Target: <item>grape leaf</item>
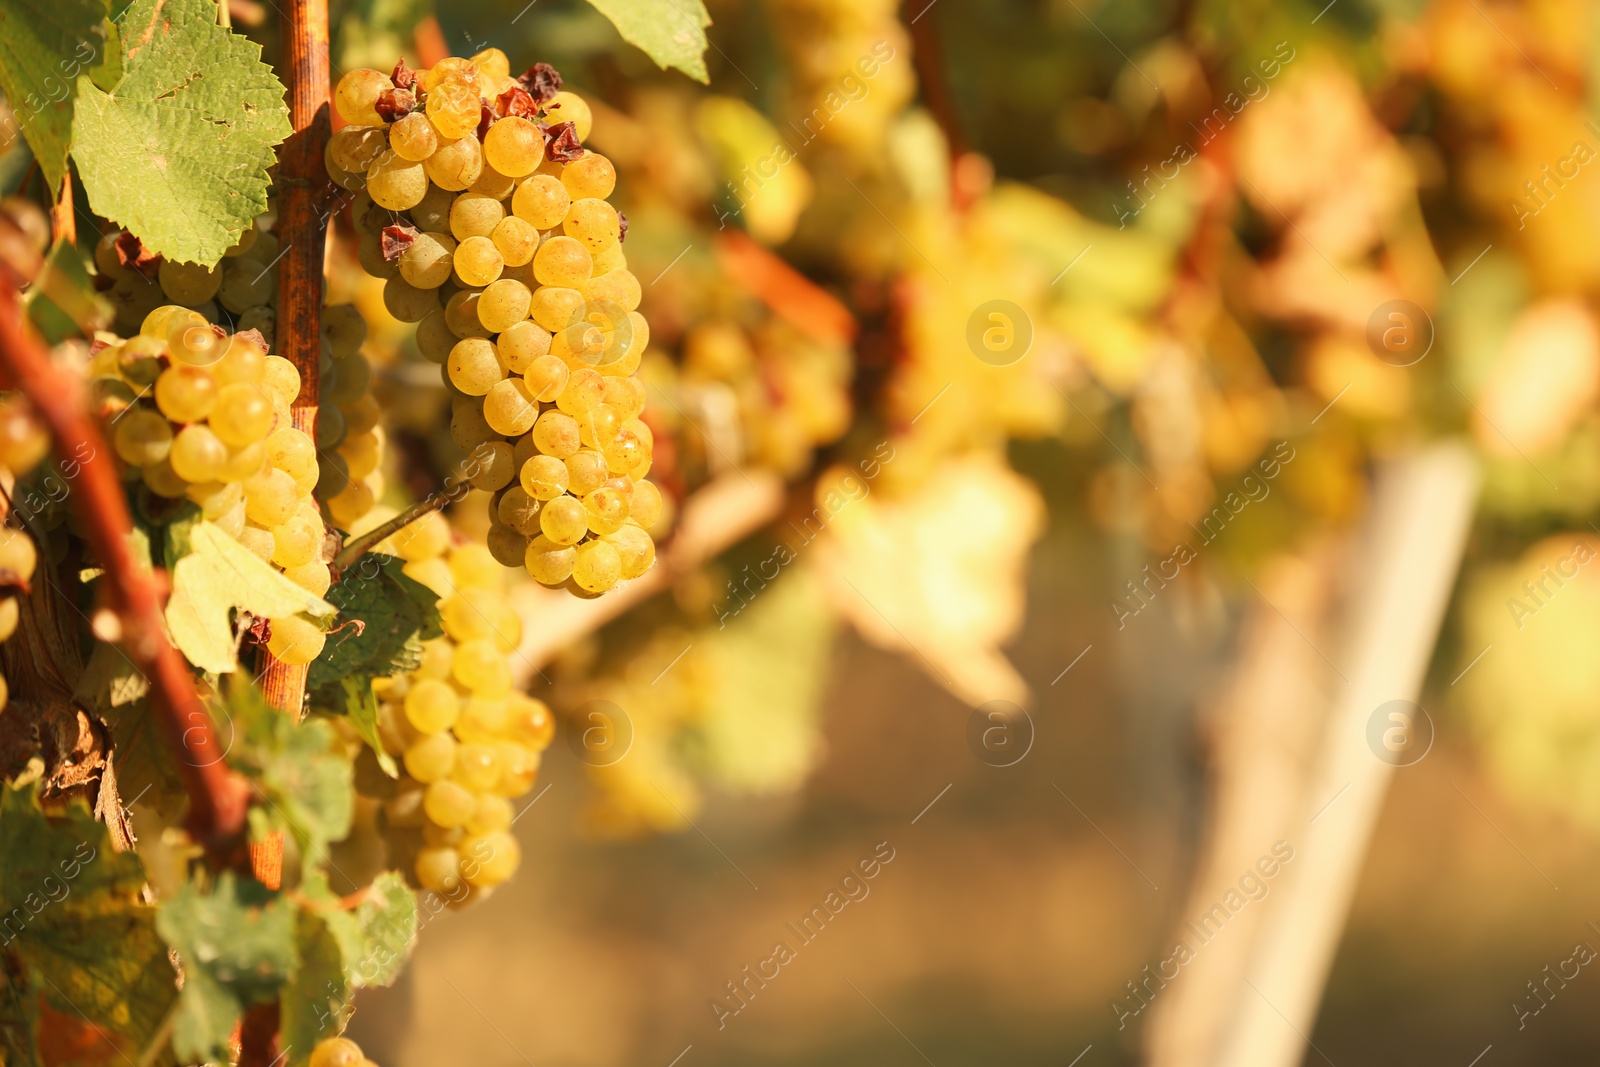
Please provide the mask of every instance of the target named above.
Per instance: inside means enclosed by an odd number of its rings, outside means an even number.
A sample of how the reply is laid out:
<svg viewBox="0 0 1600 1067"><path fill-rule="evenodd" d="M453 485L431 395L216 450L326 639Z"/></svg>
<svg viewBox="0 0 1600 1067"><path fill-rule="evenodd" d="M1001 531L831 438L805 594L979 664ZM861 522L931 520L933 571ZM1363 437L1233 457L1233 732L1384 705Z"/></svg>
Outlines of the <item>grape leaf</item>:
<svg viewBox="0 0 1600 1067"><path fill-rule="evenodd" d="M704 30L712 22L702 0L590 0L591 4L613 23L624 39L640 48L663 69L672 67L705 84L710 83L704 55L709 43Z"/></svg>
<svg viewBox="0 0 1600 1067"><path fill-rule="evenodd" d="M331 922L345 916L335 911L323 916L302 908L296 918L295 929L299 961L294 974L281 993L281 1043L287 1063L292 1067L302 1067L309 1062L311 1051L320 1040L338 1034L353 1011L341 944L333 932Z"/></svg>
<svg viewBox="0 0 1600 1067"><path fill-rule="evenodd" d="M387 871L378 875L366 889L359 905L352 910L328 910L323 916L341 948L346 979L352 988L390 985L398 976L417 932L418 910L416 897L397 871ZM330 888L323 872L313 872L302 881L301 894L309 899L332 909L340 901Z"/></svg>
<svg viewBox="0 0 1600 1067"><path fill-rule="evenodd" d="M363 676L342 678L340 684L345 696L344 706L347 717L363 740L372 750L381 769L391 778L398 778L398 767L393 757L384 749L377 725L378 708L371 677Z"/></svg>
<svg viewBox="0 0 1600 1067"><path fill-rule="evenodd" d="M237 650L228 611L235 607L267 619L302 613L319 619L335 615L335 607L303 589L209 521L199 521L189 528L190 551L172 567L173 592L166 610L166 620L174 643L197 668L219 674L231 672L237 667Z"/></svg>
<svg viewBox="0 0 1600 1067"><path fill-rule="evenodd" d="M0 86L14 111L14 116L45 175L51 190L59 190L66 168L79 75L94 70L107 56L108 21L106 0L10 0L0 21Z"/></svg>
<svg viewBox="0 0 1600 1067"><path fill-rule="evenodd" d="M268 802L258 810L267 827L292 832L308 867L325 859L327 843L343 839L349 831L354 806L351 763L337 750L335 731L330 723L315 717L302 722L269 706L257 688L247 680L238 679L227 688L226 711L236 744L229 754L229 765L253 778Z"/></svg>
<svg viewBox="0 0 1600 1067"><path fill-rule="evenodd" d="M291 133L283 86L262 59L260 46L217 25L215 7L209 0L136 0L118 21L124 75L111 92L102 91L85 75L78 79L78 105L73 121L74 158L93 210L138 234L150 249L176 260L214 265L267 205L268 169L275 161L273 148Z"/></svg>
<svg viewBox="0 0 1600 1067"><path fill-rule="evenodd" d="M383 677L416 668L420 664L421 642L443 635L436 606L438 595L402 572L402 559L371 552L342 574L339 582L330 588L325 597L345 620L358 620L364 625L340 631L310 668L306 686L317 706L343 710L347 700L339 683L354 676Z"/></svg>
<svg viewBox="0 0 1600 1067"><path fill-rule="evenodd" d="M0 955L5 961L8 987L20 977L22 987L0 1004L0 1030L28 1063L35 1053L21 1035L30 1032L31 1009L18 1017L23 1000L40 994L51 1007L102 1029L125 1054L139 1055L153 1039L177 993L174 973L157 932L158 914L138 899L146 877L136 854L114 852L107 831L81 802L73 801L61 815L46 817L32 789L0 789L0 883Z"/></svg>
<svg viewBox="0 0 1600 1067"><path fill-rule="evenodd" d="M228 1042L234 1025L247 1005L274 998L296 966L295 911L256 882L236 879L227 871L219 877L213 892L206 893L190 882L160 907L155 924L161 935L178 954L183 967L184 983L173 1025L173 1048L182 1062L229 1062Z"/></svg>

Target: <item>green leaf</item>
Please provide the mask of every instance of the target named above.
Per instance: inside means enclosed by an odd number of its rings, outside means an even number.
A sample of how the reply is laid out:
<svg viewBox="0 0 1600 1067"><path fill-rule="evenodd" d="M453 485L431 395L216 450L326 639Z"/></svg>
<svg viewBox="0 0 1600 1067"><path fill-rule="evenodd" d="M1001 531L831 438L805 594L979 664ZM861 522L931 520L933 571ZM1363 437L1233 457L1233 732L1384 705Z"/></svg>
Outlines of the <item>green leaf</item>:
<svg viewBox="0 0 1600 1067"><path fill-rule="evenodd" d="M381 769L391 778L398 778L398 768L394 759L384 748L378 730L378 706L370 676L362 676L342 678L340 685L345 695L345 712L350 722L362 739L372 750Z"/></svg>
<svg viewBox="0 0 1600 1067"><path fill-rule="evenodd" d="M346 697L339 683L354 676L384 677L416 668L420 664L421 642L443 635L436 606L439 597L432 590L402 573L402 559L370 552L341 575L341 580L327 591L326 600L336 607L343 620L358 620L364 625L344 630L332 638L320 657L311 666L306 683L316 705L337 710L346 707Z"/></svg>
<svg viewBox="0 0 1600 1067"><path fill-rule="evenodd" d="M624 39L640 48L663 69L673 67L702 83L709 84L709 77L704 58L708 43L704 28L712 24L702 0L590 0L591 4L614 24Z"/></svg>
<svg viewBox="0 0 1600 1067"><path fill-rule="evenodd" d="M268 169L275 161L273 148L291 133L283 86L261 58L259 46L218 26L212 0L136 0L117 24L122 44L123 77L109 93L80 75L78 107L73 122L74 157L93 211L137 233L148 247L172 259L214 265L267 205Z"/></svg>
<svg viewBox="0 0 1600 1067"><path fill-rule="evenodd" d="M79 90L78 76L99 66L107 54L107 0L9 0L0 19L0 85L54 195L60 188L71 140L75 98Z"/></svg>
<svg viewBox="0 0 1600 1067"><path fill-rule="evenodd" d="M0 932L0 948L20 964L23 988L12 993L42 996L57 1011L79 1017L102 1029L126 1055L137 1055L152 1041L177 993L174 973L157 932L158 914L139 900L146 876L136 854L114 852L107 831L80 801L71 802L60 816L45 816L32 789L0 788ZM9 996L0 1008L0 1026L17 1045L17 1031L29 1026L27 1018L17 1019L18 1000Z"/></svg>
<svg viewBox="0 0 1600 1067"><path fill-rule="evenodd" d="M229 685L226 708L237 743L229 755L229 764L257 781L268 802L259 811L269 827L293 833L308 867L325 860L328 842L342 840L349 832L354 802L351 764L338 750L334 728L329 722L314 718L302 722L267 705L258 688L242 678Z"/></svg>
<svg viewBox="0 0 1600 1067"><path fill-rule="evenodd" d="M195 522L188 528L189 551L172 568L173 591L166 610L166 620L174 643L197 668L219 674L232 672L237 666L237 648L228 612L235 607L267 619L302 613L319 619L334 615L335 607L298 586L208 520Z"/></svg>
<svg viewBox="0 0 1600 1067"><path fill-rule="evenodd" d="M325 918L307 909L301 909L296 919L295 932L299 962L292 978L281 992L281 1044L291 1067L301 1067L309 1062L311 1051L319 1041L340 1032L353 1010L341 945ZM333 911L326 918L342 918L341 914Z"/></svg>
<svg viewBox="0 0 1600 1067"><path fill-rule="evenodd" d="M340 900L329 887L325 875L315 871L302 882L301 893L309 899L328 907L322 914L340 944L347 981L352 988L390 985L398 976L417 933L419 912L416 897L401 874L395 871L387 871L378 875L366 889L359 905L353 910L335 910Z"/></svg>
<svg viewBox="0 0 1600 1067"><path fill-rule="evenodd" d="M185 978L173 1027L173 1048L182 1062L204 1061L229 1062L228 1043L233 1027L247 1005L274 998L296 967L295 911L253 880L236 880L230 872L220 875L213 892L207 893L190 882L161 907L155 924L161 935L179 955Z"/></svg>

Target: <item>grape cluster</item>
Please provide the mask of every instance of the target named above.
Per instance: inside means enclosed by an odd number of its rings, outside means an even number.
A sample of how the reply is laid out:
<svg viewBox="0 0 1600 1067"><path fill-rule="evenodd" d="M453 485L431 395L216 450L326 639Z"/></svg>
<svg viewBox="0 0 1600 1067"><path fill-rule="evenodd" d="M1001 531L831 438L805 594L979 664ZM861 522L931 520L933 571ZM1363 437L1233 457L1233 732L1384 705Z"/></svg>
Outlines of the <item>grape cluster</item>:
<svg viewBox="0 0 1600 1067"><path fill-rule="evenodd" d="M312 1049L309 1060L309 1067L377 1067L375 1062L365 1057L359 1045L346 1037L331 1037L318 1042Z"/></svg>
<svg viewBox="0 0 1600 1067"><path fill-rule="evenodd" d="M322 356L319 374L319 403L314 437L321 454L322 475L316 488L316 497L324 503L333 522L348 531L370 512L386 490L382 466L385 432L379 422L380 406L369 390L372 369L361 349L367 337L367 323L353 304L334 304L322 308Z"/></svg>
<svg viewBox="0 0 1600 1067"><path fill-rule="evenodd" d="M48 436L34 417L26 401L18 395L0 400L0 467L14 479L25 475L43 459L49 448ZM20 606L17 598L23 586L32 580L38 563L37 549L31 537L21 529L11 526L0 526L0 584L5 595L0 598L0 642L7 640L15 633L20 621ZM0 674L0 710L4 709L9 699L9 686Z"/></svg>
<svg viewBox="0 0 1600 1067"><path fill-rule="evenodd" d="M351 70L338 84L335 103L348 125L331 137L325 159L335 183L359 193L353 206L360 263L369 274L385 279L384 304L396 319L417 324L417 345L424 356L440 364L452 399L451 437L470 457L471 483L494 494L487 543L493 558L509 566L523 565L541 583L593 596L648 570L656 550L648 531L661 516L661 494L645 477L653 460L654 438L641 419L646 389L634 375L649 339L647 323L637 311L642 293L622 250L626 221L607 201L617 178L610 160L580 147L592 121L588 107L544 64L513 79L504 53L490 48L468 59L450 58L425 71Z"/></svg>
<svg viewBox="0 0 1600 1067"><path fill-rule="evenodd" d="M373 683L379 703L379 732L386 751L399 759L405 768L399 783L378 783L385 793L385 824L396 861L409 866L422 888L453 894L464 881L475 897L509 879L520 862L519 848L509 829L513 816L511 799L526 794L534 785L543 752L553 736L554 721L546 704L514 690L508 657L521 640L521 621L504 598L504 569L481 544L453 544L449 523L433 511L377 546L405 560L404 573L439 593L444 636L425 643L418 669Z"/></svg>
<svg viewBox="0 0 1600 1067"><path fill-rule="evenodd" d="M328 590L332 578L324 557L325 524L312 492L325 474L312 438L291 425L290 406L300 389L300 376L291 361L269 354L259 332L229 334L193 309L167 304L146 315L136 336L100 345L89 366L102 416L108 419L112 447L123 463L131 491L141 488L158 502L192 501L207 519L284 572L296 584L320 596ZM320 627L301 615L271 619L267 647L281 662L307 664L321 652L326 639Z"/></svg>
<svg viewBox="0 0 1600 1067"><path fill-rule="evenodd" d="M272 343L274 319L271 304L276 295L276 272L273 266L281 250L275 234L249 226L219 264L210 267L165 259L146 250L134 234L116 229L102 235L93 252L101 284L115 311L114 328L123 336L137 333L148 315L163 305L178 305L197 311L212 323L227 322L239 331L256 330Z"/></svg>

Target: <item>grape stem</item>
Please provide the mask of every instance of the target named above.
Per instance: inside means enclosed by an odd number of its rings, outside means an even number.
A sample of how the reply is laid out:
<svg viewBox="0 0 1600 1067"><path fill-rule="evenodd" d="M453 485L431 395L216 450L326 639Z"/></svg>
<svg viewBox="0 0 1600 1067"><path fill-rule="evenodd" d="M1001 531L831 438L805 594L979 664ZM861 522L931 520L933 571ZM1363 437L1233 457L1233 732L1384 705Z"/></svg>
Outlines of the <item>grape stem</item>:
<svg viewBox="0 0 1600 1067"><path fill-rule="evenodd" d="M294 427L314 437L319 393L324 253L332 188L323 163L324 150L331 133L328 0L289 0L284 9L282 73L289 86L290 117L293 131L279 152L279 236L283 251L278 270L277 351L294 364L301 377L301 391L290 407ZM269 704L298 716L304 705L308 665L283 664L263 650L262 691Z"/></svg>
<svg viewBox="0 0 1600 1067"><path fill-rule="evenodd" d="M446 478L445 487L410 507L381 525L354 538L343 547L332 567L336 581L338 573L348 568L375 545L432 512L440 510L463 497L472 488L468 479L475 466L470 456L453 474Z"/></svg>
<svg viewBox="0 0 1600 1067"><path fill-rule="evenodd" d="M209 712L197 694L190 669L167 638L163 624L161 591L156 576L134 558L129 536L134 526L110 448L90 414L83 383L78 376L56 369L41 342L25 325L17 291L7 284L0 295L0 372L28 398L53 437L58 455L75 457L81 466L70 500L93 552L103 568L102 594L113 619L96 612L94 628L101 639L116 640L149 682L153 705L166 741L174 752L190 805L188 827L198 840L215 845L237 834L243 826L248 792L242 780L228 770Z"/></svg>

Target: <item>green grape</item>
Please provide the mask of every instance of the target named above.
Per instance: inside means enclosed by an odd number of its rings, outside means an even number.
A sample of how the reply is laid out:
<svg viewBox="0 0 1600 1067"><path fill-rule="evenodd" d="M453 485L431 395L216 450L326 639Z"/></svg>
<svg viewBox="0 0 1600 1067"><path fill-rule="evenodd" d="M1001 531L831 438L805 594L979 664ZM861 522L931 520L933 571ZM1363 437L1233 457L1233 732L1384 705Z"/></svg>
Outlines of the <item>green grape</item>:
<svg viewBox="0 0 1600 1067"><path fill-rule="evenodd" d="M358 352L348 356L337 358L333 361L335 374L333 382L322 391L322 403L341 406L352 403L366 393L370 382L371 368L365 357Z"/></svg>
<svg viewBox="0 0 1600 1067"><path fill-rule="evenodd" d="M400 277L413 287L420 289L436 289L449 280L453 269L453 256L457 246L456 240L446 233L425 232L418 235L411 245L401 254L397 261Z"/></svg>
<svg viewBox="0 0 1600 1067"><path fill-rule="evenodd" d="M163 260L158 270L158 281L164 293L176 303L192 307L205 303L216 295L221 283L222 273L220 268L168 260Z"/></svg>
<svg viewBox="0 0 1600 1067"><path fill-rule="evenodd" d="M507 567L518 567L522 565L525 558L529 538L508 526L493 522L486 533L486 546L497 561Z"/></svg>
<svg viewBox="0 0 1600 1067"><path fill-rule="evenodd" d="M181 315L172 315L168 319L167 349L174 362L180 362L195 366L208 366L218 361L228 348L228 335L219 328L212 325L197 310Z"/></svg>
<svg viewBox="0 0 1600 1067"><path fill-rule="evenodd" d="M346 436L348 429L343 414L337 407L330 405L319 405L317 411L313 428L313 439L320 451L336 449Z"/></svg>
<svg viewBox="0 0 1600 1067"><path fill-rule="evenodd" d="M452 332L459 338L488 338L492 335L482 325L478 315L478 306L480 295L479 290L464 290L451 296L444 309L446 320Z"/></svg>
<svg viewBox="0 0 1600 1067"><path fill-rule="evenodd" d="M453 398L450 428L450 435L453 442L464 451L471 452L479 445L496 437L483 415L481 401L471 395Z"/></svg>
<svg viewBox="0 0 1600 1067"><path fill-rule="evenodd" d="M331 570L327 564L317 559L301 565L284 569L284 576L316 596L325 596L332 584ZM243 515L242 505L239 513Z"/></svg>
<svg viewBox="0 0 1600 1067"><path fill-rule="evenodd" d="M167 456L173 440L171 425L168 420L149 408L135 407L128 410L116 420L113 436L113 446L119 457L128 464L141 467L159 462Z"/></svg>
<svg viewBox="0 0 1600 1067"><path fill-rule="evenodd" d="M604 540L593 540L578 546L574 563L572 578L582 588L593 593L602 593L613 587L621 576L621 564L618 550Z"/></svg>
<svg viewBox="0 0 1600 1067"><path fill-rule="evenodd" d="M493 641L488 639L477 639L458 644L451 669L455 680L479 697L492 698L503 697L511 691L511 678L505 655ZM484 555L491 566L500 567L484 548Z"/></svg>
<svg viewBox="0 0 1600 1067"><path fill-rule="evenodd" d="M328 500L336 497L347 489L350 483L347 467L342 457L335 454L330 455L319 451L318 466L318 480L313 491L319 499Z"/></svg>
<svg viewBox="0 0 1600 1067"><path fill-rule="evenodd" d="M478 287L486 286L501 276L504 264L497 249L487 237L468 237L457 246L453 262L456 276L464 286Z"/></svg>
<svg viewBox="0 0 1600 1067"><path fill-rule="evenodd" d="M443 138L476 139L474 135L480 120L481 102L476 83L460 77L448 77L428 89L426 112Z"/></svg>
<svg viewBox="0 0 1600 1067"><path fill-rule="evenodd" d="M490 427L498 434L509 437L521 435L530 431L539 415L539 406L522 379L513 377L495 383L489 390L484 399L484 416Z"/></svg>
<svg viewBox="0 0 1600 1067"><path fill-rule="evenodd" d="M470 191L487 195L498 201L504 201L513 194L516 184L516 180L498 171L486 162L478 178L470 188Z"/></svg>
<svg viewBox="0 0 1600 1067"><path fill-rule="evenodd" d="M361 1067L364 1057L361 1049L354 1041L341 1037L332 1037L319 1042L313 1048L310 1058L310 1067ZM350 75L346 75L344 79L349 80ZM339 85L343 88L343 80Z"/></svg>
<svg viewBox="0 0 1600 1067"><path fill-rule="evenodd" d="M568 471L568 490L579 497L586 496L596 490L608 480L609 474L603 454L596 449L581 449L564 461Z"/></svg>
<svg viewBox="0 0 1600 1067"><path fill-rule="evenodd" d="M445 313L444 309L428 314L417 326L416 335L416 344L423 357L434 363L443 364L459 338L451 329Z"/></svg>
<svg viewBox="0 0 1600 1067"><path fill-rule="evenodd" d="M560 173L560 180L573 200L590 198L603 200L611 195L616 183L616 169L608 158L593 152L586 152L583 156L565 165Z"/></svg>
<svg viewBox="0 0 1600 1067"><path fill-rule="evenodd" d="M372 487L362 481L352 479L341 491L325 498L328 511L335 522L346 528L352 526L372 509L375 503L375 494Z"/></svg>
<svg viewBox="0 0 1600 1067"><path fill-rule="evenodd" d="M553 334L550 353L574 368L592 366L600 362L605 350L605 334L596 326L583 321Z"/></svg>
<svg viewBox="0 0 1600 1067"><path fill-rule="evenodd" d="M651 531L660 519L663 508L662 498L659 488L653 483L641 480L634 483L629 509L630 520L637 522L644 531Z"/></svg>
<svg viewBox="0 0 1600 1067"><path fill-rule="evenodd" d="M520 282L508 279L499 279L488 284L480 295L478 313L481 324L492 333L499 334L517 324L526 321L531 301L531 292Z"/></svg>
<svg viewBox="0 0 1600 1067"><path fill-rule="evenodd" d="M620 224L617 210L604 200L591 198L573 200L563 224L563 233L567 236L579 240L591 253L605 248L617 242L620 236ZM589 266L592 272L592 256Z"/></svg>
<svg viewBox="0 0 1600 1067"><path fill-rule="evenodd" d="M541 533L553 543L562 546L575 545L588 531L588 516L583 504L574 497L560 496L546 503L540 514Z"/></svg>
<svg viewBox="0 0 1600 1067"><path fill-rule="evenodd" d="M549 122L572 122L575 128L574 132L580 142L587 140L592 128L592 112L586 102L570 91L560 91L545 105L550 114Z"/></svg>
<svg viewBox="0 0 1600 1067"><path fill-rule="evenodd" d="M415 162L422 162L429 158L438 147L439 139L437 131L424 112L413 112L396 120L389 130L389 145L401 158Z"/></svg>
<svg viewBox="0 0 1600 1067"><path fill-rule="evenodd" d="M254 335L239 333L232 337L226 350L217 363L210 367L211 374L219 386L264 383L268 366L266 349Z"/></svg>
<svg viewBox="0 0 1600 1067"><path fill-rule="evenodd" d="M450 210L450 231L457 241L464 241L471 237L488 237L497 225L505 216L505 209L500 200L486 194L468 190L456 198Z"/></svg>
<svg viewBox="0 0 1600 1067"><path fill-rule="evenodd" d="M228 457L226 445L208 426L193 424L183 429L174 437L168 458L175 473L191 484L219 480Z"/></svg>
<svg viewBox="0 0 1600 1067"><path fill-rule="evenodd" d="M156 463L143 467L141 471L142 479L147 488L159 496L170 499L177 499L184 495L188 483L173 469L169 458L164 458Z"/></svg>
<svg viewBox="0 0 1600 1067"><path fill-rule="evenodd" d="M550 230L560 225L566 216L570 206L570 195L559 179L549 175L537 174L520 183L512 197L512 212L540 231Z"/></svg>
<svg viewBox="0 0 1600 1067"><path fill-rule="evenodd" d="M534 323L525 319L513 323L502 330L495 343L502 364L513 373L526 374L549 353L550 334ZM541 393L550 383L542 379L537 383L530 381L529 387ZM552 361L561 367L563 381L568 370L559 359ZM502 278L493 285L521 285ZM482 299L480 298L480 323L482 314Z"/></svg>
<svg viewBox="0 0 1600 1067"><path fill-rule="evenodd" d="M168 418L177 423L189 423L203 421L214 406L218 391L215 381L204 369L188 365L174 364L164 371L157 380L154 393L158 408Z"/></svg>
<svg viewBox="0 0 1600 1067"><path fill-rule="evenodd" d="M571 370L560 358L552 355L539 355L531 361L524 372L524 379L537 400L543 403L551 402L563 392L570 379ZM504 344L508 332L501 337L502 351Z"/></svg>
<svg viewBox="0 0 1600 1067"><path fill-rule="evenodd" d="M542 504L541 500L527 490L524 485L518 484L506 489L495 504L495 514L499 523L526 537L532 537L540 532L538 517ZM526 477L526 462L519 468ZM521 564L518 560L509 566Z"/></svg>
<svg viewBox="0 0 1600 1067"><path fill-rule="evenodd" d="M357 259L364 272L373 277L381 279L388 279L398 275L397 263L384 258L382 242L379 234L361 236L357 243Z"/></svg>
<svg viewBox="0 0 1600 1067"><path fill-rule="evenodd" d="M591 279L585 286L584 294L589 304L608 305L630 312L636 310L642 299L642 290L636 277L623 267Z"/></svg>
<svg viewBox="0 0 1600 1067"><path fill-rule="evenodd" d="M552 286L542 286L533 291L530 307L530 318L542 328L553 333L583 322L586 311L586 304L583 294L577 289Z"/></svg>
<svg viewBox="0 0 1600 1067"><path fill-rule="evenodd" d="M577 422L570 415L557 411L547 410L540 415L532 431L534 443L542 453L564 459L576 452L581 444Z"/></svg>
<svg viewBox="0 0 1600 1067"><path fill-rule="evenodd" d="M462 883L460 856L454 848L446 847L423 848L417 855L414 866L414 870L419 884L424 888L437 893L453 893Z"/></svg>
<svg viewBox="0 0 1600 1067"><path fill-rule="evenodd" d="M367 323L359 311L353 304L329 304L322 309L321 336L330 345L332 357L342 359L356 354L367 339Z"/></svg>
<svg viewBox="0 0 1600 1067"><path fill-rule="evenodd" d="M464 825L469 834L481 836L497 831L504 831L509 829L515 817L514 808L507 798L490 794L477 796L474 812Z"/></svg>
<svg viewBox="0 0 1600 1067"><path fill-rule="evenodd" d="M490 745L478 743L465 743L458 747L457 760L452 772L452 779L471 793L487 792L499 781L501 770L497 754ZM496 662L503 663L503 657L496 655Z"/></svg>
<svg viewBox="0 0 1600 1067"><path fill-rule="evenodd" d="M569 481L569 472L566 462L549 455L534 455L520 467L520 484L525 493L539 501L550 501L566 493Z"/></svg>
<svg viewBox="0 0 1600 1067"><path fill-rule="evenodd" d="M446 779L455 765L457 743L448 732L439 732L423 736L407 748L403 756L403 763L408 774L419 782L428 783Z"/></svg>
<svg viewBox="0 0 1600 1067"><path fill-rule="evenodd" d="M295 512L299 495L294 480L285 472L273 468L246 481L244 487L247 515L251 521L269 529L284 524Z"/></svg>
<svg viewBox="0 0 1600 1067"><path fill-rule="evenodd" d="M320 520L314 522L304 515L293 515L285 522L273 529L274 547L272 562L285 569L302 566L320 557L325 533Z"/></svg>
<svg viewBox="0 0 1600 1067"><path fill-rule="evenodd" d="M510 485L516 478L516 469L512 445L502 440L488 440L475 447L469 456L472 474L468 481L477 489L493 492Z"/></svg>
<svg viewBox="0 0 1600 1067"><path fill-rule="evenodd" d="M581 242L569 236L556 236L542 242L534 258L535 276L541 284L570 288L577 288L590 279L592 271L592 258L587 247Z"/></svg>
<svg viewBox="0 0 1600 1067"><path fill-rule="evenodd" d="M460 341L452 348L446 366L450 382L462 392L470 396L482 396L488 393L492 386L505 378L506 373L499 360L494 344L486 339L468 338Z"/></svg>
<svg viewBox="0 0 1600 1067"><path fill-rule="evenodd" d="M365 174L370 166L390 145L382 126L350 125L335 131L330 137L327 150L328 157L336 167L347 172Z"/></svg>
<svg viewBox="0 0 1600 1067"><path fill-rule="evenodd" d="M628 517L628 510L631 497L631 485L627 491L605 483L583 497L584 507L590 518L590 529L599 534L614 532Z"/></svg>
<svg viewBox="0 0 1600 1067"><path fill-rule="evenodd" d="M252 308L262 307L271 301L276 291L276 272L253 258L242 258L229 262L223 269L216 300L234 316Z"/></svg>
<svg viewBox="0 0 1600 1067"><path fill-rule="evenodd" d="M539 233L532 224L515 215L508 215L497 223L489 235L507 267L517 267L531 264L540 240Z"/></svg>
<svg viewBox="0 0 1600 1067"><path fill-rule="evenodd" d="M381 126L382 120L376 109L378 98L384 91L394 88L390 78L377 70L363 68L352 70L342 76L335 89L335 105L340 115L347 124Z"/></svg>
<svg viewBox="0 0 1600 1067"><path fill-rule="evenodd" d="M581 443L587 447L604 450L607 445L614 441L619 431L620 421L613 410L605 403L597 403L577 417L579 423Z"/></svg>
<svg viewBox="0 0 1600 1067"><path fill-rule="evenodd" d="M559 409L575 417L582 414L601 402L604 394L604 380L600 374L590 368L580 368L571 372L566 386L556 400Z"/></svg>
<svg viewBox="0 0 1600 1067"><path fill-rule="evenodd" d="M373 432L347 435L346 440L339 446L338 452L346 461L347 469L352 479L361 480L377 470L381 462L381 449L379 437Z"/></svg>
<svg viewBox="0 0 1600 1067"><path fill-rule="evenodd" d="M487 162L498 171L514 178L520 178L533 173L544 157L544 136L535 124L521 117L507 116L496 121L490 126L484 138L484 150Z"/></svg>
<svg viewBox="0 0 1600 1067"><path fill-rule="evenodd" d="M224 444L234 447L242 447L264 439L273 429L277 418L265 387L257 384L238 383L225 386L219 390L208 420L211 429Z"/></svg>
<svg viewBox="0 0 1600 1067"><path fill-rule="evenodd" d="M385 152L371 163L367 171L367 192L379 206L394 211L407 211L420 202L427 191L430 175L425 164L406 160L391 150Z"/></svg>
<svg viewBox="0 0 1600 1067"><path fill-rule="evenodd" d="M447 828L463 826L475 812L477 805L474 793L463 785L451 780L435 780L426 787L424 798L424 809L429 819L436 825ZM463 745L458 747L457 771L461 766L460 756L471 746Z"/></svg>
<svg viewBox="0 0 1600 1067"><path fill-rule="evenodd" d="M646 399L645 386L635 377L604 377L601 400L612 408L622 422L637 418L643 410Z"/></svg>
<svg viewBox="0 0 1600 1067"><path fill-rule="evenodd" d="M9 527L0 527L0 571L8 571L25 581L30 580L34 575L37 564L37 550L31 538L23 531Z"/></svg>
<svg viewBox="0 0 1600 1067"><path fill-rule="evenodd" d="M414 323L421 321L440 307L437 291L433 289L423 289L412 286L398 275L385 281L383 293L384 304L389 313L401 322Z"/></svg>
<svg viewBox="0 0 1600 1067"><path fill-rule="evenodd" d="M298 615L270 619L270 633L267 645L269 651L280 662L291 665L309 664L320 654L326 642L326 634L312 622Z"/></svg>
<svg viewBox="0 0 1600 1067"><path fill-rule="evenodd" d="M436 185L431 185L423 200L411 210L411 217L421 231L433 233L449 233L449 216L455 200L455 193Z"/></svg>
<svg viewBox="0 0 1600 1067"><path fill-rule="evenodd" d="M648 571L655 561L656 553L654 542L646 531L630 522L611 533L603 536L602 540L616 551L619 562L619 576L623 579L634 579Z"/></svg>
<svg viewBox="0 0 1600 1067"><path fill-rule="evenodd" d="M489 889L505 883L512 877L520 864L520 847L515 838L505 832L501 831L464 840L462 844L462 872L468 884L479 890Z"/></svg>
<svg viewBox="0 0 1600 1067"><path fill-rule="evenodd" d="M222 472L222 478L227 481L242 482L260 473L266 465L266 449L263 441L230 450Z"/></svg>
<svg viewBox="0 0 1600 1067"><path fill-rule="evenodd" d="M446 140L424 163L428 176L438 188L452 192L464 191L477 181L483 169L483 159L481 146L475 136L463 136L455 140ZM447 229L448 214L438 229Z"/></svg>

